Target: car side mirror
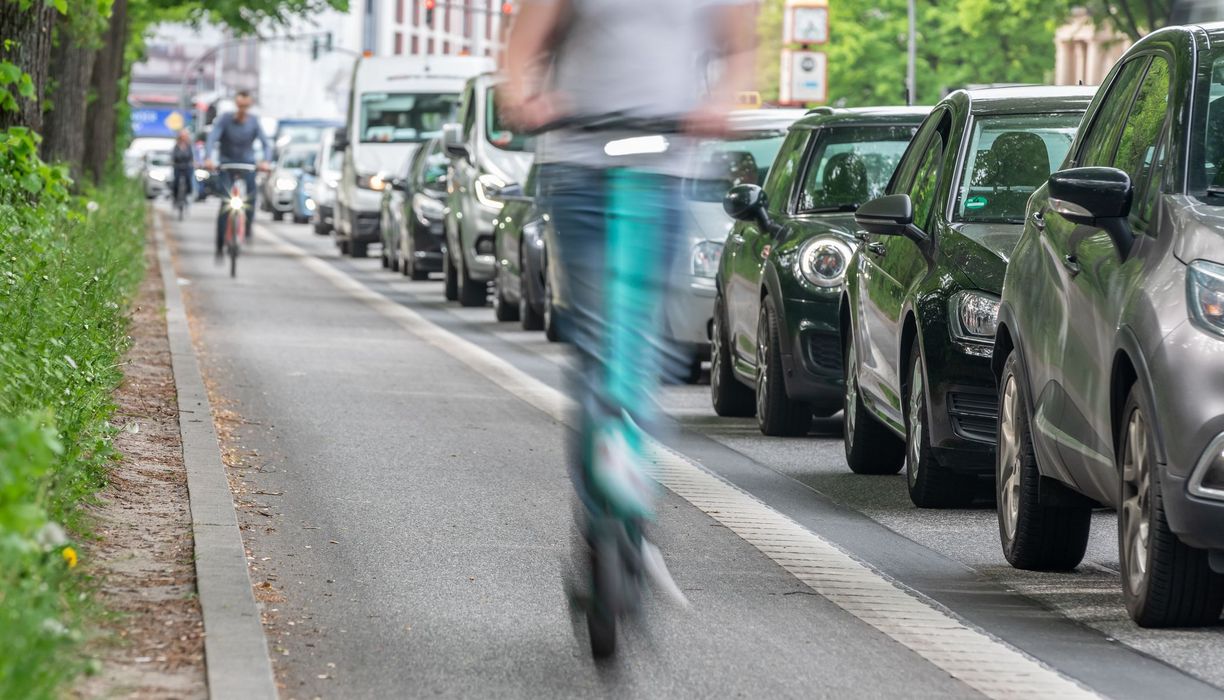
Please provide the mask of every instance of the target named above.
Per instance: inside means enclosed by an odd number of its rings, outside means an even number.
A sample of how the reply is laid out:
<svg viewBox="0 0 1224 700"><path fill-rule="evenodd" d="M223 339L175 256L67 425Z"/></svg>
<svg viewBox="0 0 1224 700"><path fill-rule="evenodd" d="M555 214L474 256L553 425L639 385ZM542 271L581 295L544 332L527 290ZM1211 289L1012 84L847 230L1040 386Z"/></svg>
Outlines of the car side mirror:
<svg viewBox="0 0 1224 700"><path fill-rule="evenodd" d="M458 123L443 124L442 131L442 142L443 148L447 155L453 158L466 160L470 159L470 154L466 145L463 140L462 125Z"/></svg>
<svg viewBox="0 0 1224 700"><path fill-rule="evenodd" d="M407 192L409 189L409 183L407 179L398 177L391 180L391 185L392 189L402 192Z"/></svg>
<svg viewBox="0 0 1224 700"><path fill-rule="evenodd" d="M337 150L345 149L350 144L349 139L348 132L346 127L340 127L335 130L333 138L333 148Z"/></svg>
<svg viewBox="0 0 1224 700"><path fill-rule="evenodd" d="M894 194L880 197L863 204L855 213L855 222L870 234L907 237L917 243L925 242L927 236L913 224L913 203L908 194Z"/></svg>
<svg viewBox="0 0 1224 700"><path fill-rule="evenodd" d="M723 199L723 209L731 218L740 221L757 223L768 230L771 226L767 210L768 204L768 198L766 194L759 186L751 184L739 184L728 190Z"/></svg>
<svg viewBox="0 0 1224 700"><path fill-rule="evenodd" d="M1125 257L1129 253L1134 241L1134 235L1128 221L1133 199L1133 185L1128 174L1116 168L1102 167L1079 167L1056 172L1048 179L1049 206L1052 210L1072 223L1102 228L1107 232L1121 255Z"/></svg>

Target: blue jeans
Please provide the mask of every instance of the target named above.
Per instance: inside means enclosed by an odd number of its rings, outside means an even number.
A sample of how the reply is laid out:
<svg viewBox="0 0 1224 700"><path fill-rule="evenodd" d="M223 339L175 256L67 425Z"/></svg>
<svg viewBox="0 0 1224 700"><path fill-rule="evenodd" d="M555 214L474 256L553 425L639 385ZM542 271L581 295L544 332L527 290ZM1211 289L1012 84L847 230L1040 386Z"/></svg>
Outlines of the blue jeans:
<svg viewBox="0 0 1224 700"><path fill-rule="evenodd" d="M218 255L223 252L229 194L235 178L241 178L245 183L247 206L247 222L246 235L249 240L252 234L250 223L253 219L257 194L256 187L256 172L248 172L219 170L217 174L219 195L221 199L221 203L216 225L216 251Z"/></svg>
<svg viewBox="0 0 1224 700"><path fill-rule="evenodd" d="M650 517L649 504L622 504L602 487L596 456L596 434L611 425L634 434L657 432L661 423L655 395L664 374L679 377L688 364L665 337L663 310L673 262L683 237L679 178L621 169L601 170L563 164L542 164L538 172L538 196L554 225L555 236L548 243L549 271L554 284L554 310L562 337L573 344L581 361L572 383L572 393L580 408L582 422L571 451L571 471L580 497L588 510L635 517ZM642 448L646 440L630 437L630 447Z"/></svg>

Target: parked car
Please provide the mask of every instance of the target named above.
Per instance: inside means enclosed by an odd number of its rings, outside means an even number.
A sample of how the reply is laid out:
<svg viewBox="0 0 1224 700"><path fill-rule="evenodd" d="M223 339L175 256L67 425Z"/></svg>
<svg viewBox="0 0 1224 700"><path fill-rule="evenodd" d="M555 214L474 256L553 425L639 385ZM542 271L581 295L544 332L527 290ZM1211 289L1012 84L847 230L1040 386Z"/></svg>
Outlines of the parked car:
<svg viewBox="0 0 1224 700"><path fill-rule="evenodd" d="M337 189L334 236L341 253L365 258L368 244L382 239L379 231L381 195L386 183L384 175L402 164L422 143L440 135L442 126L456 118L461 93L468 78L493 69L492 58L472 56L389 56L385 57L364 57L355 61L346 126L337 132L334 142L344 150L343 169Z"/></svg>
<svg viewBox="0 0 1224 700"><path fill-rule="evenodd" d="M312 149L310 158L298 176L298 184L294 194L294 202L292 214L294 222L300 224L310 223L316 206L313 196L316 185L312 162L316 152Z"/></svg>
<svg viewBox="0 0 1224 700"><path fill-rule="evenodd" d="M887 108L879 109L817 109L791 127L762 186L741 183L726 194L727 213L739 220L732 228L719 262L712 325L711 396L716 413L725 416L757 416L759 428L767 435L799 435L807 432L813 414L832 415L841 409L843 391L838 309L842 280L854 246L852 214L857 207L883 191L914 132L928 110L920 108Z"/></svg>
<svg viewBox="0 0 1224 700"><path fill-rule="evenodd" d="M531 139L508 130L501 121L496 109L494 92L496 81L494 74L484 74L468 80L464 89L459 123L447 125L443 130L443 146L450 160L448 209L445 230L448 255L444 256L445 292L447 300L458 300L463 306L484 306L488 299L488 288L496 273L493 222L504 205L490 194L512 183L522 183L533 160L533 147Z"/></svg>
<svg viewBox="0 0 1224 700"><path fill-rule="evenodd" d="M524 330L546 330L547 312L545 270L546 229L552 226L536 203L536 168L532 167L522 185L513 183L500 190L495 197L506 205L493 223L497 264L494 282L493 304L496 318L500 321L519 321Z"/></svg>
<svg viewBox="0 0 1224 700"><path fill-rule="evenodd" d="M315 184L312 194L315 207L312 217L314 232L318 235L328 236L332 233L335 223L335 215L336 191L341 174L343 161L343 149L335 145L335 129L323 131L315 158L308 166L312 170Z"/></svg>
<svg viewBox="0 0 1224 700"><path fill-rule="evenodd" d="M1004 283L993 361L1000 388L996 480L1000 533L1005 555L1014 566L1029 569L1071 569L1083 559L1088 538L1091 511L1098 503L1117 508L1122 590L1129 615L1143 627L1218 624L1224 597L1224 311L1224 52L1224 24L1163 29L1136 43L1105 78L1064 163L1028 201L1024 232L1014 252Z"/></svg>
<svg viewBox="0 0 1224 700"><path fill-rule="evenodd" d="M980 477L991 474L995 449L996 387L990 364L998 305L1007 261L1022 232L1027 199L1062 162L1093 91L1089 88L1022 87L953 92L933 109L904 155L884 196L864 204L854 216L865 233L847 269L841 309L845 364L844 442L848 466L857 473L894 473L904 464L910 498L919 507L944 507L968 504L978 493Z"/></svg>
<svg viewBox="0 0 1224 700"><path fill-rule="evenodd" d="M261 207L266 211L271 212L274 220L281 221L285 214L293 214L300 175L304 166L313 159L317 151L315 147L308 145L294 146L283 149L273 168L262 181L262 190L260 199Z"/></svg>
<svg viewBox="0 0 1224 700"><path fill-rule="evenodd" d="M400 219L402 228L397 238L399 247L397 255L401 273L414 280L427 280L429 273L442 271L442 260L445 243L444 222L446 212L447 180L449 160L443 151L440 139L434 139L422 145L409 164L407 190Z"/></svg>
<svg viewBox="0 0 1224 700"><path fill-rule="evenodd" d="M667 334L678 354L677 359L688 382L694 383L702 376L702 362L710 357L716 275L726 239L733 223L722 208L723 197L733 185L763 183L790 126L807 112L797 109L740 110L731 115L730 124L733 133L729 137L703 141L697 145L689 173L682 185L685 202L685 239L675 262L664 313Z"/></svg>
<svg viewBox="0 0 1224 700"><path fill-rule="evenodd" d="M399 240L404 226L403 216L407 198L411 196L409 189L409 170L415 156L410 157L395 171L387 175L387 186L383 189L380 205L380 231L381 245L380 260L383 267L398 272L400 268L399 254L400 246Z"/></svg>
<svg viewBox="0 0 1224 700"><path fill-rule="evenodd" d="M172 150L175 144L175 138L151 137L135 137L124 151L123 157L124 169L126 175L133 178L140 177L145 167L145 161L144 156L148 153L154 151L164 151L168 153Z"/></svg>
<svg viewBox="0 0 1224 700"><path fill-rule="evenodd" d="M150 150L141 156L142 165L140 173L145 196L150 199L164 195L169 195L173 177L173 167L171 151L161 150Z"/></svg>

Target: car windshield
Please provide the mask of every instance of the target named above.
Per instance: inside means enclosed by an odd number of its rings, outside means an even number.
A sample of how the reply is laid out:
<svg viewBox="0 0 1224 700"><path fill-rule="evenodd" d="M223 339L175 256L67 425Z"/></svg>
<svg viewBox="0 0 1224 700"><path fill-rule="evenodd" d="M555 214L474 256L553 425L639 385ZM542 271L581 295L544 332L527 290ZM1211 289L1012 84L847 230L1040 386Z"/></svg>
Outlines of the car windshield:
<svg viewBox="0 0 1224 700"><path fill-rule="evenodd" d="M440 135L443 125L454 121L460 96L453 94L364 93L361 97L360 141L365 142L421 142Z"/></svg>
<svg viewBox="0 0 1224 700"><path fill-rule="evenodd" d="M970 144L967 150L957 197L954 221L969 223L1023 223L1028 200L1035 190L1045 184L1051 173L1059 167L1069 151L1082 115L1077 112L1067 113L991 116L976 119Z"/></svg>
<svg viewBox="0 0 1224 700"><path fill-rule="evenodd" d="M910 126L847 126L823 129L808 164L798 203L798 211L805 213L852 211L865 202L883 195L894 171L913 135L915 128Z"/></svg>
<svg viewBox="0 0 1224 700"><path fill-rule="evenodd" d="M341 170L343 166L343 150L339 149L333 149L329 154L327 170L337 172Z"/></svg>
<svg viewBox="0 0 1224 700"><path fill-rule="evenodd" d="M497 110L495 98L495 88L489 88L486 93L486 98L485 102L487 111L485 123L486 133L486 140L492 145L501 150L519 152L534 151L534 140L527 135L510 130L502 120Z"/></svg>
<svg viewBox="0 0 1224 700"><path fill-rule="evenodd" d="M280 167L284 169L301 169L308 163L312 161L315 154L314 150L294 150L286 153L282 158Z"/></svg>
<svg viewBox="0 0 1224 700"><path fill-rule="evenodd" d="M763 184L769 169L785 137L785 130L773 130L737 133L726 139L704 141L697 145L695 161L689 177L685 178L683 190L688 200L704 202L720 202L731 187L741 184Z"/></svg>
<svg viewBox="0 0 1224 700"><path fill-rule="evenodd" d="M150 152L147 156L148 164L154 166L168 166L172 165L172 156L170 152L156 151L158 152Z"/></svg>
<svg viewBox="0 0 1224 700"><path fill-rule="evenodd" d="M1194 123L1200 124L1204 138L1192 143L1191 168L1191 182L1195 184L1194 189L1201 193L1204 187L1210 187L1214 194L1224 190L1224 51L1217 51L1211 58L1211 79L1194 104L1200 113ZM1215 196L1214 201L1219 202L1219 198Z"/></svg>
<svg viewBox="0 0 1224 700"><path fill-rule="evenodd" d="M309 144L318 143L325 127L321 125L283 125L279 128L276 143L279 149L292 144L305 143Z"/></svg>

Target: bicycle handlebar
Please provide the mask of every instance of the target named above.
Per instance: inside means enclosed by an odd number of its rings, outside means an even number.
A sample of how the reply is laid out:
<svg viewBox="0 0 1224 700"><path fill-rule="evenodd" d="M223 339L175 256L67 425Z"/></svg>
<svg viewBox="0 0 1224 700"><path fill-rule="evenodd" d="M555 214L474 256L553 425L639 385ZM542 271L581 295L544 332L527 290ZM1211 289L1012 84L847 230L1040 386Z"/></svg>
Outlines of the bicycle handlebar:
<svg viewBox="0 0 1224 700"><path fill-rule="evenodd" d="M252 172L257 170L257 166L255 164L241 163L225 163L217 165L217 170L222 171L230 170L235 171Z"/></svg>
<svg viewBox="0 0 1224 700"><path fill-rule="evenodd" d="M603 115L573 116L557 119L529 132L530 136L558 129L571 129L588 132L613 131L634 131L652 134L675 134L683 132L684 122L678 117L649 117L633 116L622 113L612 113Z"/></svg>

